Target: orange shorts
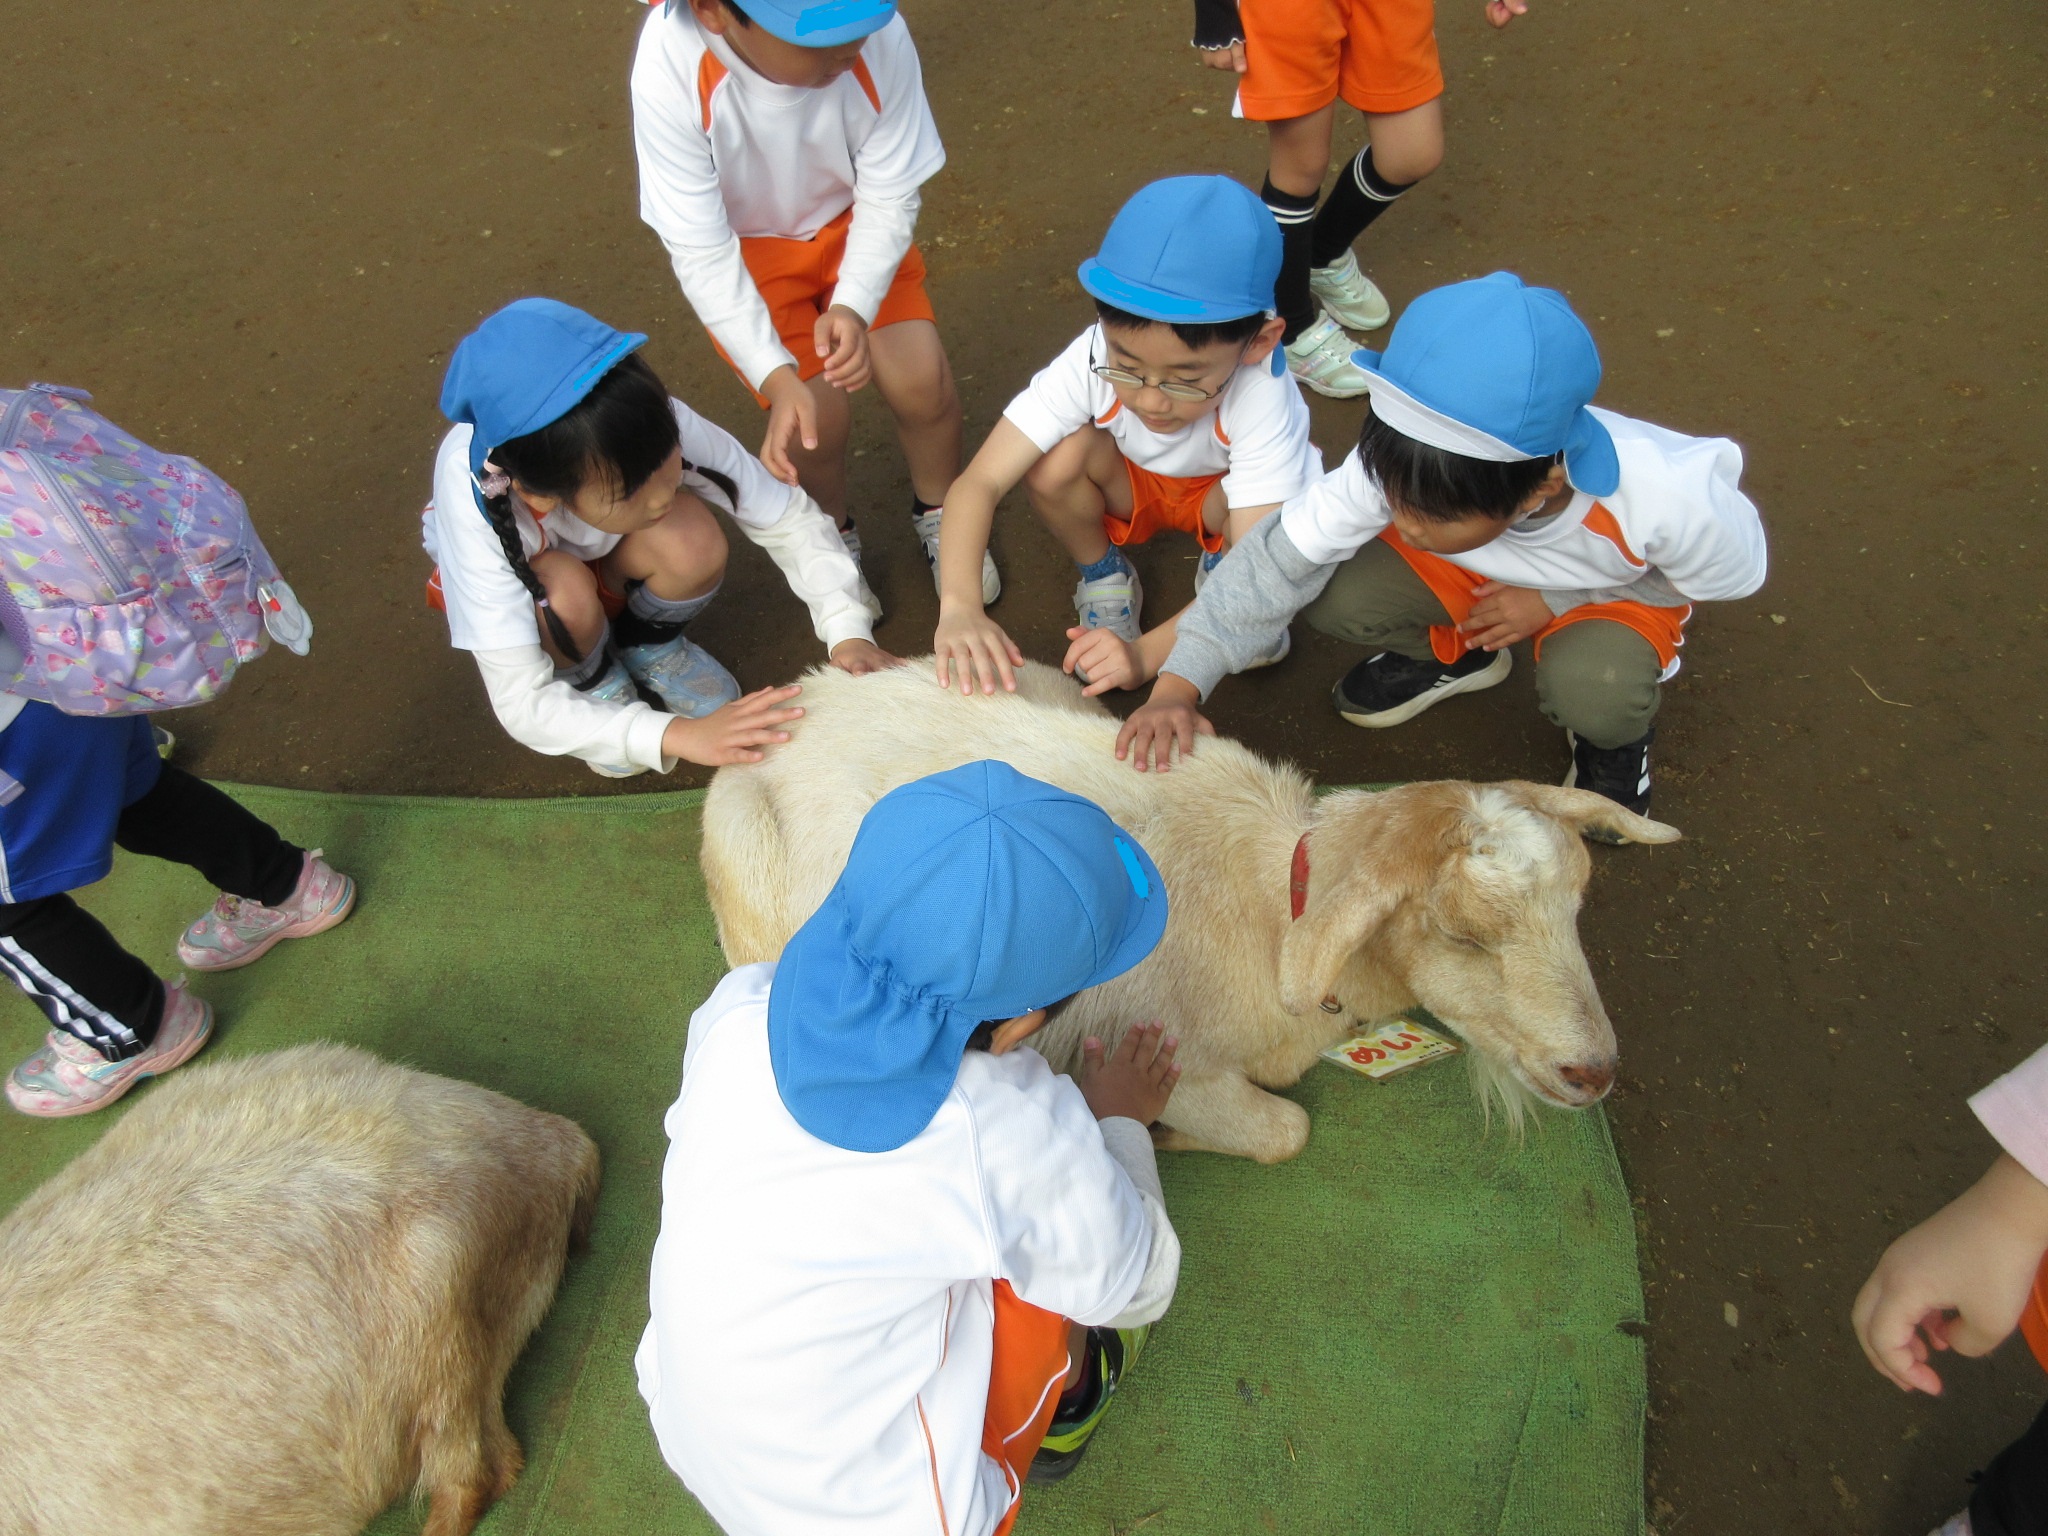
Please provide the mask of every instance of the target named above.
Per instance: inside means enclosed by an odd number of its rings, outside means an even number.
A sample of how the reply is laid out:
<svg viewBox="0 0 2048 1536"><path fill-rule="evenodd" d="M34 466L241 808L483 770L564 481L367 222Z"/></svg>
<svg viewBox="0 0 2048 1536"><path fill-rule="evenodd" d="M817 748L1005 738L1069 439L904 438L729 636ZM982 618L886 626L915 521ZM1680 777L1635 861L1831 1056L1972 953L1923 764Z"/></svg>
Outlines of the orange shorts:
<svg viewBox="0 0 2048 1536"><path fill-rule="evenodd" d="M1211 489L1225 477L1221 474L1185 478L1160 475L1124 459L1134 500L1129 521L1104 514L1104 530L1113 545L1143 544L1163 530L1178 530L1195 536L1205 551L1216 552L1224 548L1224 533L1208 531L1203 519L1203 506Z"/></svg>
<svg viewBox="0 0 2048 1536"><path fill-rule="evenodd" d="M1418 575L1440 601L1453 621L1452 626L1430 626L1432 651L1443 664L1455 663L1470 647L1456 625L1468 618L1474 605L1473 590L1488 579L1439 556L1412 548L1391 527L1379 535ZM1546 637L1573 623L1598 620L1620 623L1643 636L1655 650L1661 667L1668 671L1682 646L1684 626L1691 614L1691 607L1654 607L1631 601L1584 605L1554 619L1535 634L1535 654L1540 661L1542 643Z"/></svg>
<svg viewBox="0 0 2048 1536"><path fill-rule="evenodd" d="M1239 13L1245 40L1247 68L1239 83L1240 108L1247 119L1262 121L1291 119L1318 111L1339 97L1362 113L1389 114L1410 110L1442 95L1444 86L1435 37L1433 0L1244 0Z"/></svg>
<svg viewBox="0 0 2048 1536"><path fill-rule="evenodd" d="M1005 1280L994 1283L994 1348L982 1443L983 1452L1007 1468L1014 1491L1020 1493L1029 1467L1049 1428L1069 1365L1067 1319L1020 1300ZM1015 1500L994 1536L1008 1536L1022 1503Z"/></svg>
<svg viewBox="0 0 2048 1536"><path fill-rule="evenodd" d="M2048 1369L2048 1257L2044 1257L2020 1321L2021 1331L2036 1360L2044 1369Z"/></svg>
<svg viewBox="0 0 2048 1536"><path fill-rule="evenodd" d="M825 362L816 356L814 326L827 307L838 278L852 216L850 207L807 240L773 237L743 238L740 242L743 260L768 308L779 338L795 360L800 379L808 380L822 373ZM937 320L924 285L927 271L921 252L913 245L902 261L869 329L874 330L909 320ZM731 367L731 359L713 337L714 346ZM753 390L758 403L766 409L767 398Z"/></svg>
<svg viewBox="0 0 2048 1536"><path fill-rule="evenodd" d="M625 610L626 598L610 588L601 569L601 561L584 561L596 580L601 606L609 619L617 619ZM446 607L438 565L430 574L425 587L425 605L435 611L445 613Z"/></svg>

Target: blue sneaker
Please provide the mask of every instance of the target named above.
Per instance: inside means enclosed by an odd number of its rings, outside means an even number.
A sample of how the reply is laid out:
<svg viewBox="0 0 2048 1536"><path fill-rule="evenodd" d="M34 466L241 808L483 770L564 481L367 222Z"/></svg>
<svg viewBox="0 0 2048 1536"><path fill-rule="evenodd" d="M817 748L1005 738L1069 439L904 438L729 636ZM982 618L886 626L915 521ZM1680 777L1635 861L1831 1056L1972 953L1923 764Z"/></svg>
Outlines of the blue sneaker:
<svg viewBox="0 0 2048 1536"><path fill-rule="evenodd" d="M1073 598L1079 626L1088 629L1107 629L1131 645L1137 643L1141 634L1140 619L1143 597L1142 586L1136 571L1126 564L1121 571L1093 580L1084 579L1077 583Z"/></svg>
<svg viewBox="0 0 2048 1536"><path fill-rule="evenodd" d="M1194 579L1194 590L1199 594L1207 578L1222 561L1228 550L1210 551L1205 550L1201 553Z"/></svg>
<svg viewBox="0 0 2048 1536"><path fill-rule="evenodd" d="M631 679L656 695L671 713L690 719L701 718L741 696L739 685L730 673L707 652L680 633L669 641L621 648L618 656Z"/></svg>
<svg viewBox="0 0 2048 1536"><path fill-rule="evenodd" d="M630 703L638 701L638 693L633 679L618 657L614 656L606 672L595 685L584 691L587 697L608 702ZM648 771L643 765L628 763L613 764L591 761L588 766L599 776L616 779L631 777Z"/></svg>

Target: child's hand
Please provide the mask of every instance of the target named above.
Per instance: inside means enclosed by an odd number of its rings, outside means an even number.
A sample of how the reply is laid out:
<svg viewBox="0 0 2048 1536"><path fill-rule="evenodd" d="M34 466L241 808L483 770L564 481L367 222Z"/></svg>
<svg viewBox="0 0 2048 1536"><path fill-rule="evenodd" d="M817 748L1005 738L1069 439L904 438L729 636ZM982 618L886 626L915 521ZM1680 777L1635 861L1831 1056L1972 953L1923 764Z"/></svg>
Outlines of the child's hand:
<svg viewBox="0 0 2048 1536"><path fill-rule="evenodd" d="M1929 1363L1930 1351L1950 1349L1971 1357L1987 1354L2017 1327L2048 1243L2048 1190L2011 1156L2003 1154L1976 1185L1890 1246L1857 1296L1852 1309L1852 1324L1871 1365L1901 1388L1939 1395L1943 1384Z"/></svg>
<svg viewBox="0 0 2048 1536"><path fill-rule="evenodd" d="M1244 42L1240 40L1219 48L1196 48L1196 54L1200 63L1211 68L1231 71L1239 75L1246 73L1247 66ZM1497 4L1502 0L1492 0Z"/></svg>
<svg viewBox="0 0 2048 1536"><path fill-rule="evenodd" d="M798 486L798 472L788 453L793 436L807 452L818 448L817 404L793 366L785 365L772 372L761 384L760 392L769 399L769 413L763 445L758 456L766 468L782 483Z"/></svg>
<svg viewBox="0 0 2048 1536"><path fill-rule="evenodd" d="M789 740L789 732L776 728L804 715L802 707L782 707L802 690L799 684L758 690L697 719L673 718L663 734L663 755L713 767L762 761L763 753L756 748Z"/></svg>
<svg viewBox="0 0 2048 1536"><path fill-rule="evenodd" d="M948 689L956 678L963 697L970 695L977 680L984 694L994 694L998 678L1005 691L1015 691L1014 668L1024 665L1024 655L1003 629L982 611L951 608L943 602L934 642L939 686Z"/></svg>
<svg viewBox="0 0 2048 1536"><path fill-rule="evenodd" d="M867 324L852 309L833 304L814 324L815 354L826 362L823 375L828 383L849 393L857 391L872 378Z"/></svg>
<svg viewBox="0 0 2048 1536"><path fill-rule="evenodd" d="M852 637L831 648L830 657L832 664L852 675L862 675L903 665L903 659L886 652L870 641Z"/></svg>
<svg viewBox="0 0 2048 1536"><path fill-rule="evenodd" d="M1506 27L1515 17L1527 14L1528 8L1527 0L1487 0L1483 10L1490 25L1497 29Z"/></svg>
<svg viewBox="0 0 2048 1536"><path fill-rule="evenodd" d="M1198 712L1199 694L1193 684L1172 674L1162 674L1149 701L1126 719L1116 738L1116 756L1120 761L1129 756L1136 771L1144 772L1154 767L1161 773L1170 771L1173 750L1177 744L1182 760L1192 754L1196 734L1215 735L1214 726Z"/></svg>
<svg viewBox="0 0 2048 1536"><path fill-rule="evenodd" d="M1156 1021L1134 1025L1124 1034L1114 1054L1106 1059L1102 1040L1092 1036L1083 1041L1083 1066L1076 1082L1097 1120L1122 1116L1150 1126L1165 1109L1182 1070L1174 1061L1178 1043L1177 1037L1163 1034L1163 1025Z"/></svg>
<svg viewBox="0 0 2048 1536"><path fill-rule="evenodd" d="M1082 679L1086 684L1083 695L1092 697L1112 689L1132 689L1140 686L1147 680L1142 660L1135 647L1108 630L1077 627L1065 631L1071 643L1062 663L1063 670Z"/></svg>
<svg viewBox="0 0 2048 1536"><path fill-rule="evenodd" d="M1488 651L1496 651L1534 635L1556 617L1538 591L1487 580L1472 590L1476 601L1467 619L1459 627L1469 643Z"/></svg>

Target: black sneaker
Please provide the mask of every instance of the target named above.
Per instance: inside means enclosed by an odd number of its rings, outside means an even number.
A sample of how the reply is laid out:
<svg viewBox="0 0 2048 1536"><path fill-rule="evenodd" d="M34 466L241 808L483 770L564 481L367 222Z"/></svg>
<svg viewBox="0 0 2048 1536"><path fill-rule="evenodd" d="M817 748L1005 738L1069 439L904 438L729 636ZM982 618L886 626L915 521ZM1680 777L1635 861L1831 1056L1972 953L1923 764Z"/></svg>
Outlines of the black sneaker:
<svg viewBox="0 0 2048 1536"><path fill-rule="evenodd" d="M1338 713L1348 722L1371 729L1399 725L1453 694L1490 688L1507 678L1511 667L1510 653L1504 649L1494 652L1473 649L1448 667L1434 659L1415 660L1390 652L1379 653L1356 666L1332 688L1332 701Z"/></svg>
<svg viewBox="0 0 2048 1536"><path fill-rule="evenodd" d="M1564 787L1584 789L1599 794L1639 815L1647 815L1651 794L1650 749L1656 735L1654 727L1636 741L1613 749L1598 748L1567 731L1567 737L1573 753L1573 766L1563 780ZM1589 829L1585 834L1591 840L1615 845L1626 840L1606 831Z"/></svg>

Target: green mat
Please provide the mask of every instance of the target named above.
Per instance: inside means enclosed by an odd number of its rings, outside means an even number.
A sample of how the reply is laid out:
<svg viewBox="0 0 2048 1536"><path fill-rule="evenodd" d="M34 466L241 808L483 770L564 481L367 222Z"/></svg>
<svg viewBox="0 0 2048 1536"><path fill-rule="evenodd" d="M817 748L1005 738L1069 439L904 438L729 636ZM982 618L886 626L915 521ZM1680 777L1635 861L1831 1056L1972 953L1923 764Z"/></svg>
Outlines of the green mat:
<svg viewBox="0 0 2048 1536"><path fill-rule="evenodd" d="M1379 1084L1321 1065L1293 1092L1314 1117L1309 1150L1279 1168L1196 1154L1162 1158L1165 1191L1186 1251L1178 1298L1084 1465L1063 1485L1030 1491L1017 1530L1025 1536L1280 1532L1450 1536L1484 1532L1641 1535L1644 1375L1631 1208L1601 1116L1541 1114L1525 1145L1485 1132L1461 1067L1452 1062ZM364 888L357 916L330 935L284 946L254 967L198 982L224 1020L211 1055L240 1055L318 1038L350 1041L405 1063L484 1084L581 1122L602 1146L606 1180L590 1254L572 1262L553 1311L513 1376L507 1414L529 1457L526 1476L480 1527L493 1536L617 1536L713 1530L660 1461L632 1380L631 1357L646 1316L645 1274L658 1217L661 1115L676 1091L686 1018L723 969L696 865L698 794L504 803L324 795L240 788L235 794L297 841L324 847ZM123 856L111 878L82 896L136 952L170 970L174 933L211 898L192 871ZM0 1211L103 1133L119 1109L75 1121L39 1122L0 1112ZM0 1058L16 1060L41 1036L41 1016L10 992L0 1010ZM381 1536L416 1531L419 1513L398 1507L371 1528Z"/></svg>

